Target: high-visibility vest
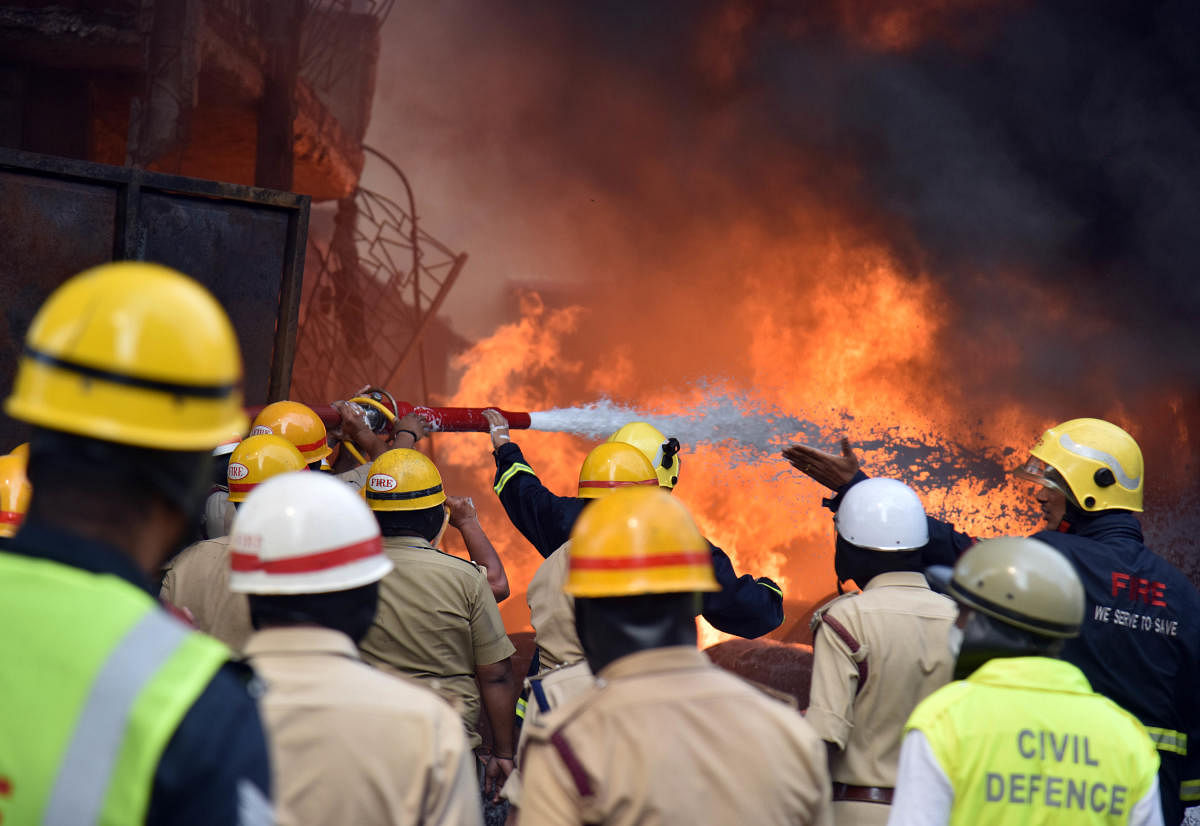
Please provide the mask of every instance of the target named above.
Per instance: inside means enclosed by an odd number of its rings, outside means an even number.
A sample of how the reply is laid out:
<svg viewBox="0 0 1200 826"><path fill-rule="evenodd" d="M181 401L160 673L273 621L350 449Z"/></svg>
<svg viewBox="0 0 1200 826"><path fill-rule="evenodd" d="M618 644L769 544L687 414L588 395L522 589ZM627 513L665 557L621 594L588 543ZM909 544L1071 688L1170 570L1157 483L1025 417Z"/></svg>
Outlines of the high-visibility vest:
<svg viewBox="0 0 1200 826"><path fill-rule="evenodd" d="M154 777L161 755L180 722L230 654L218 641L193 632L161 610L151 596L113 575L99 575L45 560L0 552L0 820L6 824L133 824L145 822Z"/></svg>
<svg viewBox="0 0 1200 826"><path fill-rule="evenodd" d="M905 730L920 729L954 790L951 824L1010 824L1033 823L1127 824L1131 808L1149 792L1160 764L1155 747L1137 719L1106 698L1092 692L1082 672L1068 663L1039 656L991 660L968 678L942 687L916 707Z"/></svg>

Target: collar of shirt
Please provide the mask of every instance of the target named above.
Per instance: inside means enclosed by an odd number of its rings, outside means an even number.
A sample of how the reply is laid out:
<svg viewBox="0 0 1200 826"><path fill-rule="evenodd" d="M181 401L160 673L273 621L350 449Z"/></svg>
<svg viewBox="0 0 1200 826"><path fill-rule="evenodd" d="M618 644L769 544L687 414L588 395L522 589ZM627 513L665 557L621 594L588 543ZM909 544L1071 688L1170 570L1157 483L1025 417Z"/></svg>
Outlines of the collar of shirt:
<svg viewBox="0 0 1200 826"><path fill-rule="evenodd" d="M1070 533L1090 538L1097 538L1101 536L1111 536L1122 535L1140 543L1144 541L1140 524L1134 514L1127 511L1110 510L1094 513L1085 513L1070 523Z"/></svg>
<svg viewBox="0 0 1200 826"><path fill-rule="evenodd" d="M924 574L917 572L901 571L883 573L876 576L867 583L863 590L868 591L880 587L891 587L896 586L920 588L929 590Z"/></svg>
<svg viewBox="0 0 1200 826"><path fill-rule="evenodd" d="M26 520L17 535L4 545L3 550L8 552L50 561L98 574L109 574L122 579L156 597L157 591L145 574L128 555L115 547L106 543L78 536L42 522Z"/></svg>
<svg viewBox="0 0 1200 826"><path fill-rule="evenodd" d="M619 658L601 670L596 676L601 679L612 680L654 673L691 670L713 667L711 662L705 654L696 648L688 646L671 646L644 650Z"/></svg>
<svg viewBox="0 0 1200 826"><path fill-rule="evenodd" d="M1044 657L1015 657L1011 658L997 658L987 662L967 678L968 682L1002 687L1057 691L1067 693L1092 694L1091 686L1080 669L1065 661Z"/></svg>
<svg viewBox="0 0 1200 826"><path fill-rule="evenodd" d="M384 547L406 548L425 549L440 552L442 552L423 538L415 536L383 536L382 540Z"/></svg>
<svg viewBox="0 0 1200 826"><path fill-rule="evenodd" d="M290 627L272 627L258 631L251 636L244 647L245 657L306 654L323 654L343 656L356 660L360 659L356 646L346 635L338 631L317 626L294 626Z"/></svg>

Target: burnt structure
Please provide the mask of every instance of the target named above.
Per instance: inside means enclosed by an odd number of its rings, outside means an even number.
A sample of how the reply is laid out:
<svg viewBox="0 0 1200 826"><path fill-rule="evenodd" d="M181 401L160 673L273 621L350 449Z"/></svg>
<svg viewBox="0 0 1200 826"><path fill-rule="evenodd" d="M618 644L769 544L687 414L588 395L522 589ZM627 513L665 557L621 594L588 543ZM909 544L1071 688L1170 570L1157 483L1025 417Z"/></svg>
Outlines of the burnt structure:
<svg viewBox="0 0 1200 826"><path fill-rule="evenodd" d="M417 229L412 199L403 207L359 188L380 43L379 31L395 0L20 0L0 6L0 148L297 193L339 205L332 229L310 233L299 363L293 387L272 388L272 397L292 396L320 402L353 391L349 384L407 381L406 395L429 392L422 339L429 329L442 374L432 384L441 390L451 350L461 342L434 316L466 259Z"/></svg>

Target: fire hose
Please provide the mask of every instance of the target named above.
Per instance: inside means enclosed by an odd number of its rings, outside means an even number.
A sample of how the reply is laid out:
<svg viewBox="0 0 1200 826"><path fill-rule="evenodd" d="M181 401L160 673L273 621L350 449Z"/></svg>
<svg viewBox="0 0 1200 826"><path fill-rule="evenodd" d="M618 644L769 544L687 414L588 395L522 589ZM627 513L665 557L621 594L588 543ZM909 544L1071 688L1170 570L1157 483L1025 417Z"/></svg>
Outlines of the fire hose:
<svg viewBox="0 0 1200 826"><path fill-rule="evenodd" d="M349 400L363 411L371 430L381 435L390 433L398 420L409 413L415 414L425 422L431 432L489 432L491 425L483 415L484 410L495 409L503 415L511 429L528 429L531 424L530 414L526 412L503 411L493 407L436 407L420 406L397 400L385 390L370 387L365 393ZM312 405L311 408L329 429L341 424L341 415L333 405ZM344 444L361 463L366 461L348 440ZM261 411L262 406L248 408L247 412L252 419Z"/></svg>

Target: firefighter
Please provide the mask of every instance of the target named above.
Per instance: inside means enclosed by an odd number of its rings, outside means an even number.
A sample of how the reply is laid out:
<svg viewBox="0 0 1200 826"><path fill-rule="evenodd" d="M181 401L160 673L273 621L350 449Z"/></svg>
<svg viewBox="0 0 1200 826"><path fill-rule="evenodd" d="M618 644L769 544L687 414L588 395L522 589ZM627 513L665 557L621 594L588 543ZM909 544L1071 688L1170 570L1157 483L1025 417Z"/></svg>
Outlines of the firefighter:
<svg viewBox="0 0 1200 826"><path fill-rule="evenodd" d="M326 461L332 451L327 442L327 432L323 422L313 409L302 403L286 400L266 405L254 419L250 435L279 435L291 442L302 454L311 471L327 471ZM339 437L356 441L361 445L369 460L335 476L358 490L365 482L370 463L389 448L388 444L371 430L361 406L344 401L334 401L332 406L340 413ZM202 537L212 539L227 535L234 516L227 490L218 485L211 491L206 503ZM412 448L428 431L427 424L413 413L395 421L391 436L396 447ZM226 440L217 450L223 451L230 441Z"/></svg>
<svg viewBox="0 0 1200 826"><path fill-rule="evenodd" d="M631 422L621 427L609 437L608 442L619 442L631 445L638 449L651 464L659 481L660 486L667 490L673 490L678 483L681 469L680 442L676 437L667 438L658 429L646 422Z"/></svg>
<svg viewBox="0 0 1200 826"><path fill-rule="evenodd" d="M483 414L488 420L497 468L494 489L513 524L545 559L566 541L575 522L591 500L587 498L556 496L542 484L516 444L510 441L508 423L497 410L486 410ZM703 595L703 617L714 627L726 633L747 638L758 637L779 627L783 620L783 601L781 588L767 577L738 576L725 551L709 543L720 590ZM660 484L670 490L678 480L677 440L669 440L658 433L663 445L653 454L661 457L675 444L673 453L665 484L660 472ZM659 432L646 423L636 423L644 425L638 439L644 441L645 428Z"/></svg>
<svg viewBox="0 0 1200 826"><path fill-rule="evenodd" d="M51 294L29 328L6 413L34 426L27 474L35 492L20 530L0 551L0 656L7 665L0 686L0 812L6 823L254 824L273 822L267 752L259 714L249 692L250 670L230 661L230 651L215 639L193 632L158 606L151 581L173 550L190 538L210 481L211 451L229 430L246 427L240 390L242 371L235 334L222 308L206 290L174 270L148 263L122 262L97 266L69 280Z"/></svg>
<svg viewBox="0 0 1200 826"><path fill-rule="evenodd" d="M0 456L0 537L13 537L22 523L29 506L32 490L26 475L27 451L19 453L17 450L6 456Z"/></svg>
<svg viewBox="0 0 1200 826"><path fill-rule="evenodd" d="M385 553L396 567L380 582L379 608L373 625L359 645L367 662L427 682L459 712L473 749L483 743L478 728L481 700L493 732L493 747L485 766L485 790L497 800L500 787L513 768L513 704L515 692L510 656L516 651L505 631L496 602L482 567L437 549L450 517L439 471L425 455L410 449L390 450L373 463L363 493L382 530Z"/></svg>
<svg viewBox="0 0 1200 826"><path fill-rule="evenodd" d="M195 543L165 564L159 596L161 600L182 610L197 629L217 638L236 651L241 651L252 630L247 599L229 589L230 536L225 535ZM227 481L231 508L239 506L258 485L277 475L306 470L304 458L293 444L279 435L253 435L240 442L234 450L227 466Z"/></svg>
<svg viewBox="0 0 1200 826"><path fill-rule="evenodd" d="M1080 668L1093 688L1136 715L1158 745L1161 760L1160 783L1164 821L1172 826L1183 821L1184 807L1200 800L1200 773L1195 769L1200 738L1200 706L1194 700L1200 689L1200 594L1183 573L1144 545L1141 527L1134 514L1143 510L1144 469L1140 447L1126 431L1107 421L1086 418L1067 421L1045 431L1015 475L1035 483L1034 496L1045 518L1045 528L1033 536L1057 549L1073 563L1083 582L1088 605L1081 633L1065 645L1062 658ZM800 446L789 448L792 464L812 466L810 476L842 493L864 478L850 444L844 439L841 457ZM952 559L976 540L945 522L931 518L930 560ZM829 500L836 510L841 496Z"/></svg>
<svg viewBox="0 0 1200 826"><path fill-rule="evenodd" d="M527 591L530 619L535 635L536 652L522 697L518 700L517 711L521 732L518 742L518 755L524 742L524 725L590 688L594 681L575 628L574 600L564 589L568 577L570 544L569 540L542 562L530 581ZM578 496L591 499L602 498L629 487L657 487L658 479L652 467L639 450L626 443L605 442L593 449L584 460L579 476ZM502 793L514 808L519 807L521 790L518 765L505 785Z"/></svg>
<svg viewBox="0 0 1200 826"><path fill-rule="evenodd" d="M524 786L519 822L524 826L577 823L805 824L830 822L829 780L822 743L799 714L711 663L697 647L695 608L699 593L718 590L708 547L682 503L655 487L620 490L587 508L572 531L567 592L575 598L575 621L586 659L598 678L594 689L531 723L522 759ZM737 737L730 737L731 720L737 720Z"/></svg>
<svg viewBox="0 0 1200 826"><path fill-rule="evenodd" d="M950 643L957 651L955 682L938 690L918 705L906 725L890 825L929 824L1119 823L1134 826L1162 823L1157 774L1159 760L1155 747L1136 717L1093 690L1081 670L1059 658L1065 642L1079 634L1085 611L1084 587L1069 560L1046 544L1031 538L1001 538L982 541L957 560L946 590L960 606Z"/></svg>
<svg viewBox="0 0 1200 826"><path fill-rule="evenodd" d="M255 630L244 652L266 685L262 706L278 783L277 799L286 822L295 824L426 825L483 824L471 752L457 714L434 693L412 681L395 678L362 663L355 645L371 626L378 602L379 581L394 567L383 551L378 524L360 497L341 482L319 473L298 473L275 477L250 494L238 514L231 539L230 588L247 601Z"/></svg>
<svg viewBox="0 0 1200 826"><path fill-rule="evenodd" d="M231 455L246 435L240 431L228 433L226 438L212 451L212 483L201 520L201 529L198 539L213 538L228 535L230 530L235 510L228 506L228 490L227 470Z"/></svg>
<svg viewBox="0 0 1200 826"><path fill-rule="evenodd" d="M862 584L863 592L841 595L814 614L814 658L807 720L828 746L833 793L834 821L838 824L884 824L888 820L904 723L917 703L950 680L954 659L945 642L957 612L952 601L931 591L922 572L921 554L928 539L925 512L915 491L895 479L869 479L849 490L836 515L835 566L840 591L846 579Z"/></svg>

